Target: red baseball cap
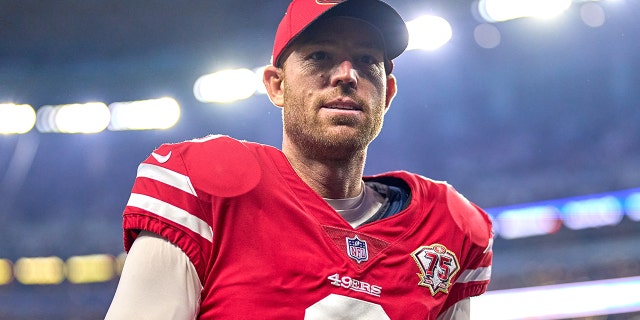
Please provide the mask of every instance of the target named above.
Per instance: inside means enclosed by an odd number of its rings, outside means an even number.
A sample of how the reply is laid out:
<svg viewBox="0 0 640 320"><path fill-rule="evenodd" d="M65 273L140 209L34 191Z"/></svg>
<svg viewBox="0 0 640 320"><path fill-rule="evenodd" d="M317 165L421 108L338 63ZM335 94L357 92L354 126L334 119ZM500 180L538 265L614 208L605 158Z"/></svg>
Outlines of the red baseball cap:
<svg viewBox="0 0 640 320"><path fill-rule="evenodd" d="M394 8L382 1L374 0L292 0L276 32L272 56L272 64L278 67L282 65L281 55L290 44L305 30L314 22L324 17L333 17L340 16L356 18L369 23L379 31L384 42L386 59L386 72L390 73L393 66L392 60L401 54L406 48L408 44L408 31L404 21Z"/></svg>

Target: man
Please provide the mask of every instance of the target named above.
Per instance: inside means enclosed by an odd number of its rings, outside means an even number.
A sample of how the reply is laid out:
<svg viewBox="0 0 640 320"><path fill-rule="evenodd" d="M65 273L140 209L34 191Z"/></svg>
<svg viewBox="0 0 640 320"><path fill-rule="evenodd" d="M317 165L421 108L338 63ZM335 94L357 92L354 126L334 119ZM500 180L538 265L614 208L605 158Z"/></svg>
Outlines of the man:
<svg viewBox="0 0 640 320"><path fill-rule="evenodd" d="M390 6L378 0L321 1L293 0L277 30L271 65L264 71L264 82L272 103L283 109L283 150L219 135L160 147L140 165L131 196L124 213L125 248L130 251L107 319L469 319L469 297L484 293L490 277L492 232L488 216L446 184L405 172L393 172L362 178L368 145L380 132L385 114L396 92L396 78L391 74L393 59L405 50L408 36L404 22Z"/></svg>

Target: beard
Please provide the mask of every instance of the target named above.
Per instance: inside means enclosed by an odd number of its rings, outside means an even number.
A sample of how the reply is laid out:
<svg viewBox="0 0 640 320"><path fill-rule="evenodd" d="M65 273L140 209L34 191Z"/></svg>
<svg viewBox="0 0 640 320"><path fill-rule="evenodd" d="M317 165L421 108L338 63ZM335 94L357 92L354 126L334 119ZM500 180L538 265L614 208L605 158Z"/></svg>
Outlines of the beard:
<svg viewBox="0 0 640 320"><path fill-rule="evenodd" d="M285 105L283 109L283 121L284 133L288 138L300 151L305 153L308 157L333 161L348 160L357 155L365 153L369 145L381 130L384 112L384 101L380 101L379 105L372 106L352 94L341 92L321 96L316 102L309 101L285 88ZM365 116L364 121L359 117L347 115L336 115L329 117L319 117L317 107L323 105L332 98L340 95L349 97L364 108Z"/></svg>

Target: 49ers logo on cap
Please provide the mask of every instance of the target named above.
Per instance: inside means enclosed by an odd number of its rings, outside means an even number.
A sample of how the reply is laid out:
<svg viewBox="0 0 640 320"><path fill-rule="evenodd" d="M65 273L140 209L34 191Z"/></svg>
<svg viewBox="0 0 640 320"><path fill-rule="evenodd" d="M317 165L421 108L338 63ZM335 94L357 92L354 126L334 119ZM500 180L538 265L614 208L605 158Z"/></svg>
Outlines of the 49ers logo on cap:
<svg viewBox="0 0 640 320"><path fill-rule="evenodd" d="M419 286L428 287L433 297L439 292L447 294L450 286L452 277L457 273L460 267L457 259L454 253L441 244L434 244L429 246L422 246L414 251L411 255L414 259L421 271L418 275L420 279Z"/></svg>
<svg viewBox="0 0 640 320"><path fill-rule="evenodd" d="M345 1L347 0L316 0L316 3L321 4L335 4L340 3Z"/></svg>

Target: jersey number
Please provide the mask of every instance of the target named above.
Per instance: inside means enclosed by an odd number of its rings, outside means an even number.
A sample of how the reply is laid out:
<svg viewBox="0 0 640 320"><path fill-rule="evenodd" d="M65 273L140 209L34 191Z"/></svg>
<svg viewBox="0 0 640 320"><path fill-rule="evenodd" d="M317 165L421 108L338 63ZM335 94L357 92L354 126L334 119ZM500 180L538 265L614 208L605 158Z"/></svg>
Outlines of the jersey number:
<svg viewBox="0 0 640 320"><path fill-rule="evenodd" d="M331 294L306 309L304 320L337 320L342 319L365 320L390 320L390 318L379 304L374 303L350 297L335 294Z"/></svg>

